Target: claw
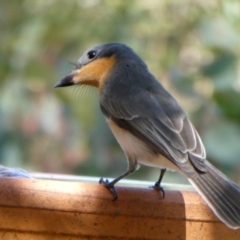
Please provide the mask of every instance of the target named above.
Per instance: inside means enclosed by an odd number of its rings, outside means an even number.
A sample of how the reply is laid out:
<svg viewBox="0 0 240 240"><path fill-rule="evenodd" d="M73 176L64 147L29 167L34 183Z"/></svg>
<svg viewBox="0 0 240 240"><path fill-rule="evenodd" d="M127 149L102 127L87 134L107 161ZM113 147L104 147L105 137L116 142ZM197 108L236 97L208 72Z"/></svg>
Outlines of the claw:
<svg viewBox="0 0 240 240"><path fill-rule="evenodd" d="M149 188L152 188L161 192L162 192L163 197L161 198L164 199L165 197L165 192L163 188L163 187L160 186L160 184L156 183L152 186L149 186Z"/></svg>
<svg viewBox="0 0 240 240"><path fill-rule="evenodd" d="M112 201L115 201L118 197L118 193L115 187L114 188L114 184L111 183L113 182L109 182L107 178L105 181L102 177L99 181L99 183L103 185L107 188L108 188L111 193L112 193L113 197L114 197Z"/></svg>

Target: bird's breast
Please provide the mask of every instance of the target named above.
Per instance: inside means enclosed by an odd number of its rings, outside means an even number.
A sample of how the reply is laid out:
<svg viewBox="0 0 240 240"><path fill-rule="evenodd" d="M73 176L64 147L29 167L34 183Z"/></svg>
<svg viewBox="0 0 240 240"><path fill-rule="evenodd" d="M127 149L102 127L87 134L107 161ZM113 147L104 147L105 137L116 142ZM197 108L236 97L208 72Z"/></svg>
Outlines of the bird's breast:
<svg viewBox="0 0 240 240"><path fill-rule="evenodd" d="M170 170L179 171L180 171L178 167L174 164L173 165L172 161L160 154L156 154L141 140L136 137L130 132L118 126L112 119L108 118L107 117L107 122L110 128L121 147L127 156L135 159L141 164L153 167L162 168L166 168Z"/></svg>

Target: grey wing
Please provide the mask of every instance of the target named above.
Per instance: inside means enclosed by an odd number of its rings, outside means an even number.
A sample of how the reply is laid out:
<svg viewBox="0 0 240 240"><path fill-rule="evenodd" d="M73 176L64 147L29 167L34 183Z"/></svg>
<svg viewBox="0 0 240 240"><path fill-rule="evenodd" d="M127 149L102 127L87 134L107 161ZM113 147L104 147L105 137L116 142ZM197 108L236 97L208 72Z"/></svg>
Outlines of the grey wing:
<svg viewBox="0 0 240 240"><path fill-rule="evenodd" d="M113 121L121 127L126 129L131 132L146 143L154 150L164 155L180 168L185 174L189 176L195 172L194 169L199 172L205 172L205 161L206 155L204 147L198 134L184 112L172 96L166 92L167 97L155 95L143 90L138 92L132 97L126 97L123 99L114 99L108 98L103 95L101 97L101 107L106 116L111 117Z"/></svg>

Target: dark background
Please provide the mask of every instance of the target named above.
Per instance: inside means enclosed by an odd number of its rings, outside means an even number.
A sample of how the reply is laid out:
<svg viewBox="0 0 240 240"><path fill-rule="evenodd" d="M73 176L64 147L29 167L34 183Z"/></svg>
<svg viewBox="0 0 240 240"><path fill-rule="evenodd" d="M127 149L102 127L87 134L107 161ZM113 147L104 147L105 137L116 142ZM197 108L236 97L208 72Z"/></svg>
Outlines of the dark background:
<svg viewBox="0 0 240 240"><path fill-rule="evenodd" d="M240 2L236 0L226 1L208 0L156 1L150 0L146 1L76 0L69 1L61 0L44 1L40 0L2 0L0 11L0 164L11 167L21 167L31 171L74 174L93 176L117 176L127 168L125 157L110 131L99 109L97 90L74 88L54 89L53 85L74 68L74 64L85 50L100 43L115 41L125 43L134 49L145 61L151 71L175 97L186 111L196 127L206 147L208 159L236 182L240 183L240 53ZM155 181L159 171L143 167L129 178ZM171 182L187 182L177 174L168 173L164 181Z"/></svg>

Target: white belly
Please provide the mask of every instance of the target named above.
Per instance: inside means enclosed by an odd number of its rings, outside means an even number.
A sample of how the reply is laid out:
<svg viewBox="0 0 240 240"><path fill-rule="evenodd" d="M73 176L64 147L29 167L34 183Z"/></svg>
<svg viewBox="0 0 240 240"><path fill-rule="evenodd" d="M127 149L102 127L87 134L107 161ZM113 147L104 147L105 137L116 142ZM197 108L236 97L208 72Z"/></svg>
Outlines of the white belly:
<svg viewBox="0 0 240 240"><path fill-rule="evenodd" d="M162 155L157 155L153 154L151 150L149 149L145 143L137 138L129 132L117 126L111 119L107 119L108 124L110 128L117 140L123 150L127 156L129 156L133 157L140 163L148 166L160 168L164 168L175 171L181 172L179 168L168 159Z"/></svg>

